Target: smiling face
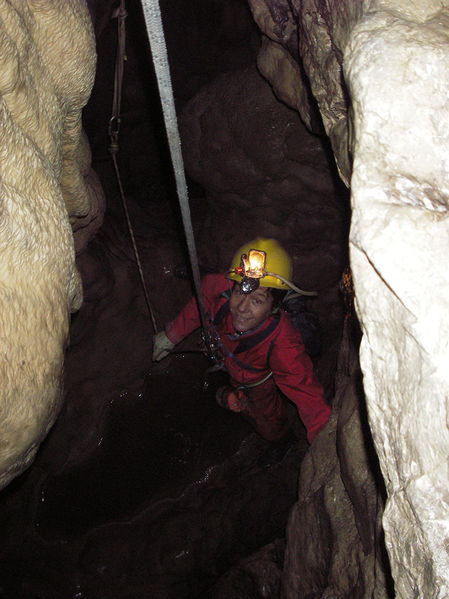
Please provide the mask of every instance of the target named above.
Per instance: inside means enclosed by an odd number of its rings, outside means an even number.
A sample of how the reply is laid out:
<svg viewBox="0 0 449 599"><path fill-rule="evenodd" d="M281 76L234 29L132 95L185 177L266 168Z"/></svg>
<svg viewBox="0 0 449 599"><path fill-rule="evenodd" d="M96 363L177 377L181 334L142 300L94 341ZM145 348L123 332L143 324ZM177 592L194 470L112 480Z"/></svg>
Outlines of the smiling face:
<svg viewBox="0 0 449 599"><path fill-rule="evenodd" d="M269 288L265 287L260 287L256 290L250 293L246 294L242 292L240 284L235 283L233 288L230 300L230 310L233 326L236 332L241 333L249 331L256 328L265 321L271 313L273 302L273 298Z"/></svg>

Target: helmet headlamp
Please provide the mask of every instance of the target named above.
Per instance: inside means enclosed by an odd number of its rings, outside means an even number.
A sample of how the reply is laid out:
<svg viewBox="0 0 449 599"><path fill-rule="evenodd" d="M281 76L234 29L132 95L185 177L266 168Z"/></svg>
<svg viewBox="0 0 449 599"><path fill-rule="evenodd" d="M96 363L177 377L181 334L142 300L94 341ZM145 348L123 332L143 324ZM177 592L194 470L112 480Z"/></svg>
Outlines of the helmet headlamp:
<svg viewBox="0 0 449 599"><path fill-rule="evenodd" d="M265 276L266 253L264 251L255 249L250 249L248 254L241 254L241 264L245 276L250 278L259 279Z"/></svg>
<svg viewBox="0 0 449 599"><path fill-rule="evenodd" d="M245 253L241 254L240 266L234 269L234 273L242 276L242 280L240 284L241 291L245 294L251 293L259 288L261 278L265 276L266 253L263 251L254 249L250 249L247 254Z"/></svg>
<svg viewBox="0 0 449 599"><path fill-rule="evenodd" d="M241 291L245 294L247 294L251 293L259 288L259 279L244 276L241 283L240 282L240 287Z"/></svg>

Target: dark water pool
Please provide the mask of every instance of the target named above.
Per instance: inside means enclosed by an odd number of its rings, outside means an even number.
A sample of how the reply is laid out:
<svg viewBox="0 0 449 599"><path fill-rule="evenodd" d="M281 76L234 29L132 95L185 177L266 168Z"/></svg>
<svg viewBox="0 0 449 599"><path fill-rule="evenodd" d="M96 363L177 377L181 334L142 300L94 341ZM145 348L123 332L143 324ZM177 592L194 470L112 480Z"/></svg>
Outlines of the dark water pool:
<svg viewBox="0 0 449 599"><path fill-rule="evenodd" d="M305 441L300 441L280 465L267 469L257 468L257 458L265 446L240 416L223 410L214 402L215 389L225 382L224 373L213 374L206 389L203 385L203 372L208 365L201 357L180 355L172 358L167 366L159 366L149 373L141 392L123 390L112 399L103 414L95 449L75 464L52 472L50 459L38 461L23 476L0 496L1 547L0 552L0 599L7 599L145 599L189 599L206 597L219 578L242 559L274 540L283 537L289 511L295 500L299 465L306 448ZM51 442L42 451L50 452Z"/></svg>

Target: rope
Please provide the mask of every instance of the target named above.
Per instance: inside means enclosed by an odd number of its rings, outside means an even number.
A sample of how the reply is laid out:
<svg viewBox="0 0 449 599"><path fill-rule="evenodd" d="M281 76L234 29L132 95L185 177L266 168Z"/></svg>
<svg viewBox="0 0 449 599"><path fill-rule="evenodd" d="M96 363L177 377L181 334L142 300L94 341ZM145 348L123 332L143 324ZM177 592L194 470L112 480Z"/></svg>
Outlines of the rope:
<svg viewBox="0 0 449 599"><path fill-rule="evenodd" d="M120 127L120 118L121 96L123 78L125 54L125 41L126 37L125 22L127 15L124 0L121 0L120 5L114 13L113 18L118 18L118 46L116 59L114 83L114 92L112 110L112 115L109 122L108 131L110 138L109 150L113 160L114 168L119 188L122 204L125 214L128 228L132 242L135 256L144 293L146 302L152 322L153 327L155 334L157 331L157 327L148 293L141 264L141 262L129 214L126 198L124 192L117 161L117 156L119 148L118 138Z"/></svg>
<svg viewBox="0 0 449 599"><path fill-rule="evenodd" d="M191 220L187 187L184 170L180 138L178 128L167 53L159 4L158 0L141 0L142 7L146 24L147 32L152 54L154 67L158 85L172 163L175 176L176 186L185 234L192 270L198 306L199 315L205 338L205 342L208 353L212 355L212 351L206 321L200 278L199 268Z"/></svg>

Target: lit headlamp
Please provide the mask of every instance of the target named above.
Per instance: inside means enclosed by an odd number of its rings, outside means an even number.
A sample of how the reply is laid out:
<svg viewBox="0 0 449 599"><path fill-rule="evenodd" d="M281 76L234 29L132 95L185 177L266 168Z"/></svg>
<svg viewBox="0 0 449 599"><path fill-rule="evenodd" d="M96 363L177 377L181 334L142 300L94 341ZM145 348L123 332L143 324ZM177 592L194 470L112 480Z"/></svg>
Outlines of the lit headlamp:
<svg viewBox="0 0 449 599"><path fill-rule="evenodd" d="M265 276L266 253L263 251L254 249L250 249L248 254L241 254L241 265L235 269L235 273L242 275L241 289L244 294L248 294L256 290L259 286L261 278Z"/></svg>
<svg viewBox="0 0 449 599"><path fill-rule="evenodd" d="M241 259L241 263L243 267L244 276L252 278L259 279L265 276L266 253L263 251L254 249L250 249L247 255L242 253Z"/></svg>

